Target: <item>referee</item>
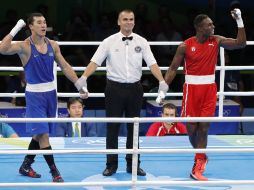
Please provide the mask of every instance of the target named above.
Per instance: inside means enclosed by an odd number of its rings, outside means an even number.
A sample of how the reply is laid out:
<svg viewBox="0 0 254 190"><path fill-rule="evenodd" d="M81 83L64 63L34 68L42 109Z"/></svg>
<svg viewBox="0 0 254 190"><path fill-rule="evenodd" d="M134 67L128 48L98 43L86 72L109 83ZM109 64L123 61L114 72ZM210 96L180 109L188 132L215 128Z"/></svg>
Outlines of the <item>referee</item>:
<svg viewBox="0 0 254 190"><path fill-rule="evenodd" d="M146 39L132 32L135 24L133 11L125 9L118 14L118 24L120 27L120 32L114 34L103 40L91 60L84 73L77 82L80 86L83 86L84 93L80 95L84 98L88 98L87 83L87 79L96 69L106 58L107 76L107 83L105 91L105 101L106 117L123 117L123 115L128 118L139 117L142 106L143 90L140 81L142 73L142 60L144 59L147 65L150 69L152 73L159 81L159 92L165 96L169 86L164 81L162 74L151 51L150 47ZM118 149L118 136L120 123L107 123L106 146L107 149ZM115 173L118 167L118 154L108 154L107 159L106 168L103 172L103 176L110 176ZM133 124L129 124L128 123L126 149L132 149L133 145ZM132 171L132 155L127 153L126 158L127 166L126 171L131 174ZM140 158L138 162L137 174L144 177L147 173L140 168Z"/></svg>

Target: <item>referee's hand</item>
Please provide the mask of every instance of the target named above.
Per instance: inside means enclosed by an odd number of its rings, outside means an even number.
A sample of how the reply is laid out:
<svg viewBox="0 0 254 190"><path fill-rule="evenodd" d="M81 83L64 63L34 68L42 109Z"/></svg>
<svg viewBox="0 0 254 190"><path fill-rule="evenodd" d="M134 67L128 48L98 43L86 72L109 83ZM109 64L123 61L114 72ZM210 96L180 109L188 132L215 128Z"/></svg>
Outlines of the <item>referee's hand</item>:
<svg viewBox="0 0 254 190"><path fill-rule="evenodd" d="M82 87L80 91L79 90L80 94L80 98L85 99L87 99L89 97L89 93L87 89L87 87Z"/></svg>
<svg viewBox="0 0 254 190"><path fill-rule="evenodd" d="M158 96L156 100L156 102L160 105L162 105L164 102L164 100L166 96L167 90L168 92L168 87L167 83L163 80L164 81L160 81L159 86L158 92Z"/></svg>
<svg viewBox="0 0 254 190"><path fill-rule="evenodd" d="M75 83L75 85L77 89L80 93L80 98L85 99L87 99L89 94L87 87L87 77L82 75Z"/></svg>

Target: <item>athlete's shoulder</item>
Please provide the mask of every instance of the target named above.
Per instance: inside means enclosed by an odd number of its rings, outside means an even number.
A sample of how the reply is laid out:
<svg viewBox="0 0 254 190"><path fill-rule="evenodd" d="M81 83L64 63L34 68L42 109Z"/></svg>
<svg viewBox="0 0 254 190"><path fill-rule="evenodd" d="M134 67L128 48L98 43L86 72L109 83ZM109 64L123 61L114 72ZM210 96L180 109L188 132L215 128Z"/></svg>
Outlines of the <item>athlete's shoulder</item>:
<svg viewBox="0 0 254 190"><path fill-rule="evenodd" d="M31 43L29 39L29 38L26 39L23 41L14 42L21 48L22 48L22 51L19 53L23 54L21 53L26 53L31 49L30 45L31 47Z"/></svg>
<svg viewBox="0 0 254 190"><path fill-rule="evenodd" d="M53 49L54 51L59 48L60 48L58 42L54 40L52 40L48 38L46 38L46 43L50 45Z"/></svg>
<svg viewBox="0 0 254 190"><path fill-rule="evenodd" d="M213 35L209 37L209 41L218 41L219 38L221 38L217 35Z"/></svg>
<svg viewBox="0 0 254 190"><path fill-rule="evenodd" d="M196 37L194 36L193 36L189 38L185 40L184 39L184 43L189 43L195 41Z"/></svg>

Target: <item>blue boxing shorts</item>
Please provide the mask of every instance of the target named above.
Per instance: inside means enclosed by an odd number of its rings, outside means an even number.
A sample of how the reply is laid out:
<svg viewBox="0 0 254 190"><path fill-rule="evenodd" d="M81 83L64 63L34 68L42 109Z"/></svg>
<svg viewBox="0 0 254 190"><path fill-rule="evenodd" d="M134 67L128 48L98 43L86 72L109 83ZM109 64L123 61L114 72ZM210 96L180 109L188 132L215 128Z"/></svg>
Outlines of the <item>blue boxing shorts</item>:
<svg viewBox="0 0 254 190"><path fill-rule="evenodd" d="M56 117L57 109L57 97L56 90L52 90L54 91L42 92L33 92L27 91L25 92L26 98L26 118L54 118ZM53 132L55 123L51 123L45 122L33 123L30 122L26 123L26 132L31 134L34 135L38 134L51 133Z"/></svg>

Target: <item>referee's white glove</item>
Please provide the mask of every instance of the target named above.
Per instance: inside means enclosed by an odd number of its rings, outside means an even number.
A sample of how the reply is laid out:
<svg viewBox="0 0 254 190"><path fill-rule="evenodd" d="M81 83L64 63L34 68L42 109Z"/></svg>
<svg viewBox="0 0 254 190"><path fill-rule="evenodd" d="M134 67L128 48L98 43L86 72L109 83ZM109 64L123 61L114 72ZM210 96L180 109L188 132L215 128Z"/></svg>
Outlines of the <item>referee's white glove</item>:
<svg viewBox="0 0 254 190"><path fill-rule="evenodd" d="M89 93L87 87L87 77L86 77L82 75L75 83L76 84L74 84L77 89L78 90L80 94L80 98L85 99L87 99L89 95Z"/></svg>
<svg viewBox="0 0 254 190"><path fill-rule="evenodd" d="M18 21L14 27L10 32L9 34L13 37L24 27L26 26L26 24L23 19L22 19L18 20Z"/></svg>
<svg viewBox="0 0 254 190"><path fill-rule="evenodd" d="M160 105L162 105L166 96L167 90L168 92L168 87L167 83L163 80L164 81L160 81L159 86L158 93L158 97L156 98L156 102Z"/></svg>
<svg viewBox="0 0 254 190"><path fill-rule="evenodd" d="M244 26L243 21L241 16L241 12L240 9L236 8L235 9L231 11L231 13L232 17L236 20L238 28L243 28Z"/></svg>

